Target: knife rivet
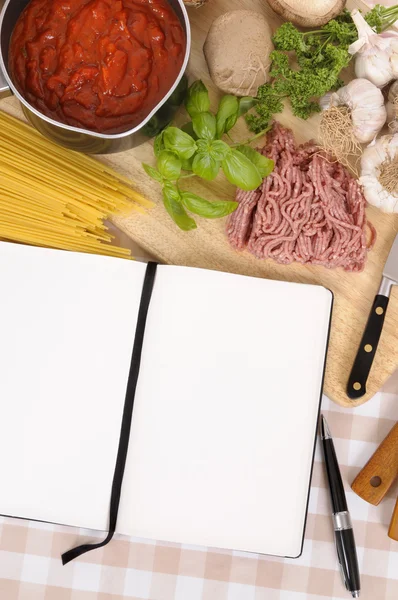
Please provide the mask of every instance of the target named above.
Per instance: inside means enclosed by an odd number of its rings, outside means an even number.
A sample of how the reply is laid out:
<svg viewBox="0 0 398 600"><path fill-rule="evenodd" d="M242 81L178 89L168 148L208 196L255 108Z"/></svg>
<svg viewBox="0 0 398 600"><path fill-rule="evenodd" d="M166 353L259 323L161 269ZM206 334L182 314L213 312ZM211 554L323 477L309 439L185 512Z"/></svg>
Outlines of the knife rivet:
<svg viewBox="0 0 398 600"><path fill-rule="evenodd" d="M366 344L364 347L365 352L369 353L372 352L373 348L370 344Z"/></svg>
<svg viewBox="0 0 398 600"><path fill-rule="evenodd" d="M384 313L384 309L381 307L377 307L375 311L377 313L375 314L382 315Z"/></svg>
<svg viewBox="0 0 398 600"><path fill-rule="evenodd" d="M353 389L357 391L359 391L361 388L362 387L360 383L359 382L355 382L353 385Z"/></svg>

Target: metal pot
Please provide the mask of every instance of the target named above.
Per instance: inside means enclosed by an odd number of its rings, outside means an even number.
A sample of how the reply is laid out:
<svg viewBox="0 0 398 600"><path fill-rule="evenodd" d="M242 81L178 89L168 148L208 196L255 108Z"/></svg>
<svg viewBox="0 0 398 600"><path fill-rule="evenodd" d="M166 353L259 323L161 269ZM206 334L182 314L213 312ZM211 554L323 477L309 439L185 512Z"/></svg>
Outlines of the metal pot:
<svg viewBox="0 0 398 600"><path fill-rule="evenodd" d="M74 127L56 121L41 113L24 99L14 85L10 77L8 66L8 54L11 35L15 25L21 13L30 0L6 0L0 15L0 98L13 93L20 100L25 115L32 125L42 134L57 143L71 149L88 153L110 153L124 151L139 145L155 135L170 122L184 98L187 86L187 79L184 75L189 57L191 42L191 35L189 19L184 5L183 0L167 0L178 16L186 35L186 50L183 64L174 84L165 96L140 124L125 132L116 134L103 134L84 129Z"/></svg>

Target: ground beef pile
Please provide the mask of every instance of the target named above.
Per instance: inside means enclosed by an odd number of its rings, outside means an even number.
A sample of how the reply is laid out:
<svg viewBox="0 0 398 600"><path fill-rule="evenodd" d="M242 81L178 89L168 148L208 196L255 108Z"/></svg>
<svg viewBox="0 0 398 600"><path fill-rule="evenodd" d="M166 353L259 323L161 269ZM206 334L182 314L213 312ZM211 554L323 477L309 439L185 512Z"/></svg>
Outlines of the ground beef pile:
<svg viewBox="0 0 398 600"><path fill-rule="evenodd" d="M375 232L373 226L366 221L365 208L366 202L358 182L339 162L334 162L321 154L318 147L313 142L296 148L292 132L275 123L267 138L267 144L261 152L275 162L274 170L256 191L246 192L238 189L236 195L239 206L229 219L227 233L231 245L238 250L246 247L256 257L262 259L271 258L282 264L297 262L324 266L330 268L340 267L347 271L361 271L364 267L368 250L375 242ZM366 228L368 224L371 233L369 245L366 239Z"/></svg>

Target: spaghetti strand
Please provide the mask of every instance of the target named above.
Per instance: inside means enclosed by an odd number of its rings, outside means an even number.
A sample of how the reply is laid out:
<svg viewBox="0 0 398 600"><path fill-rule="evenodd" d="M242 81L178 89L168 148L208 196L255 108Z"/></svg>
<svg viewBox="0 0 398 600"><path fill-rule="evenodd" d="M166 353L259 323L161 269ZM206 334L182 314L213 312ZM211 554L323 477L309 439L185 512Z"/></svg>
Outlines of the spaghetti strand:
<svg viewBox="0 0 398 600"><path fill-rule="evenodd" d="M47 140L27 124L5 113L0 111L0 239L42 246L128 258L130 250L112 245L113 237L104 223L109 216L133 210L141 213L153 204L132 188L132 181L91 157L65 149Z"/></svg>

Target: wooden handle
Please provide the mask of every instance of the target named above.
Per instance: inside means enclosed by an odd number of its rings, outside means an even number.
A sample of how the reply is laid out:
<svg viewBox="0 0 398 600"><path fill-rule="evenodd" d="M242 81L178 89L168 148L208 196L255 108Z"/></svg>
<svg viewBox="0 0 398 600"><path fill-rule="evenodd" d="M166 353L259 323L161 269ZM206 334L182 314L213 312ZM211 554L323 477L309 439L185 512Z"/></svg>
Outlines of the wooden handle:
<svg viewBox="0 0 398 600"><path fill-rule="evenodd" d="M383 441L368 462L355 479L352 485L353 491L366 501L377 506L388 491L398 474L398 423L396 423L388 435Z"/></svg>
<svg viewBox="0 0 398 600"><path fill-rule="evenodd" d="M388 536L394 540L398 541L398 497L397 499L392 517L388 533Z"/></svg>
<svg viewBox="0 0 398 600"><path fill-rule="evenodd" d="M358 399L366 394L366 384L382 331L386 312L390 298L378 294L375 298L367 323L347 385L347 394L350 399Z"/></svg>

